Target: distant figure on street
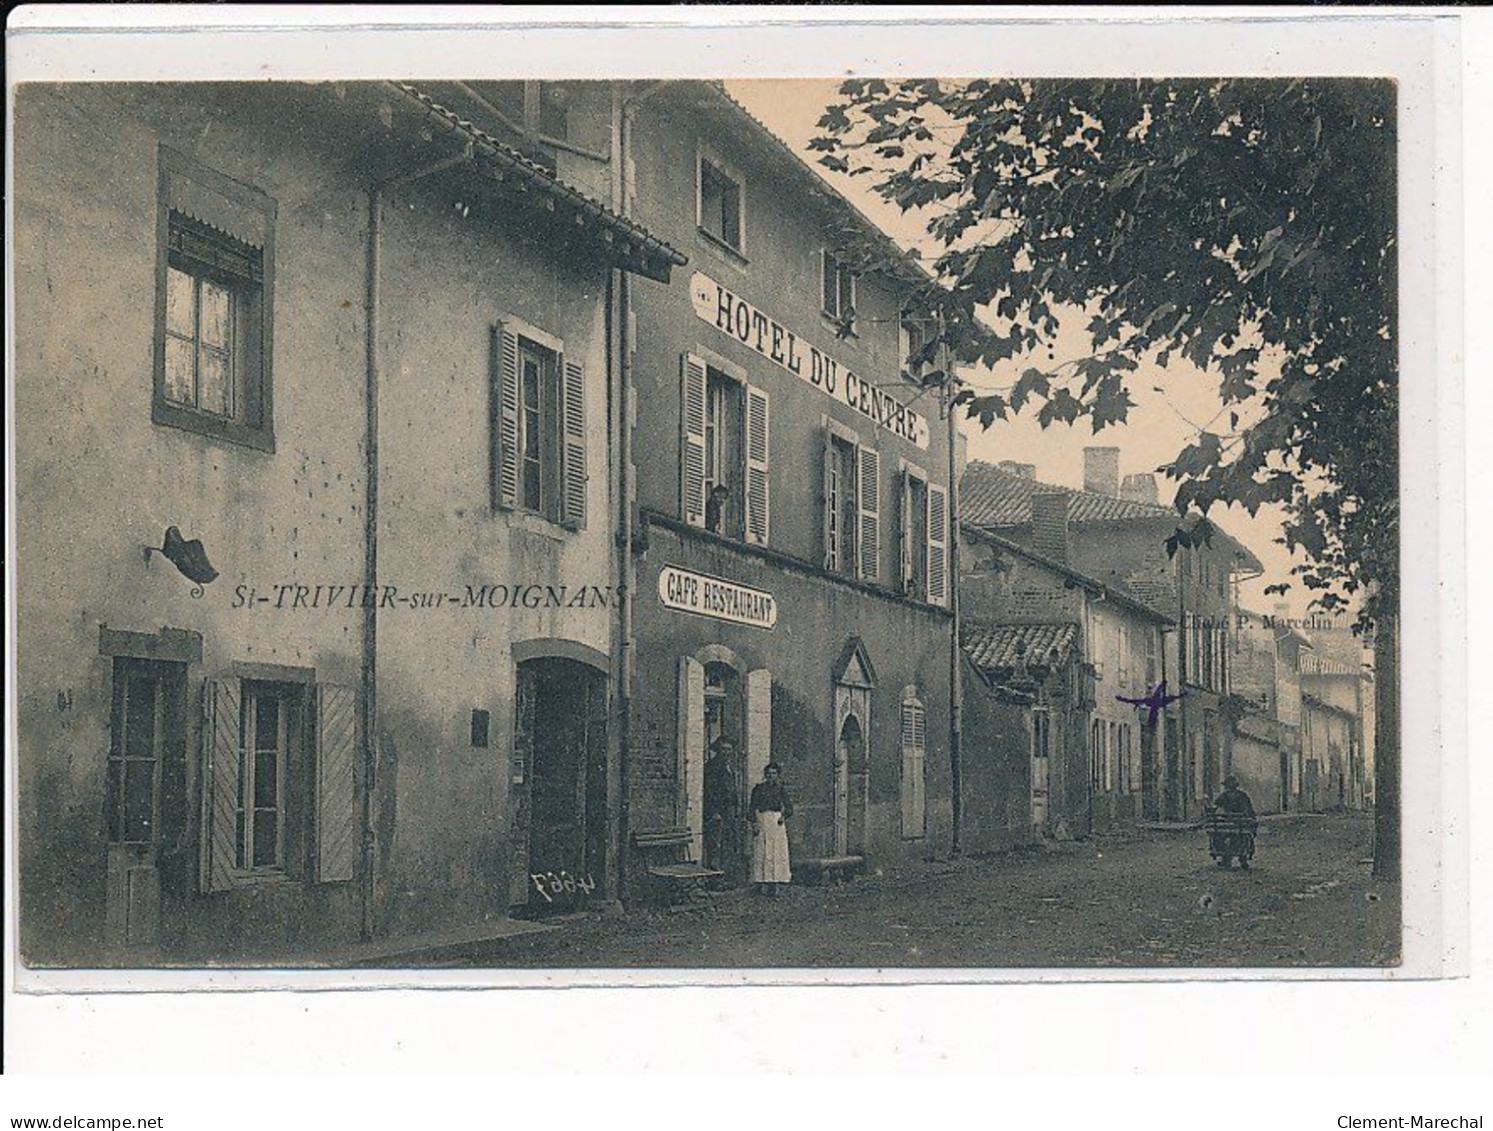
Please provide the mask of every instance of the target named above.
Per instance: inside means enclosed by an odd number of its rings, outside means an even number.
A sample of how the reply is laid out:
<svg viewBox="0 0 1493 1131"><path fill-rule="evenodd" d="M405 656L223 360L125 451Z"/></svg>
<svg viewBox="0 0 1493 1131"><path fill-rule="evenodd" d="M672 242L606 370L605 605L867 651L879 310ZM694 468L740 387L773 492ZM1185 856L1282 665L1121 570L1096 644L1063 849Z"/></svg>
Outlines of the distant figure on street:
<svg viewBox="0 0 1493 1131"><path fill-rule="evenodd" d="M726 509L730 494L730 488L723 484L717 484L711 490L706 503L705 517L707 530L712 533L719 534L725 534L725 525Z"/></svg>
<svg viewBox="0 0 1493 1131"><path fill-rule="evenodd" d="M771 761L764 769L764 780L752 788L749 806L753 829L751 860L751 881L757 884L760 894L775 895L779 886L791 883L791 870L786 821L792 814L792 804L786 789L781 783L781 766Z"/></svg>
<svg viewBox="0 0 1493 1131"><path fill-rule="evenodd" d="M1215 803L1217 810L1224 815L1232 817L1254 817L1255 815L1251 799L1239 786L1238 779L1231 775L1225 778L1224 790Z"/></svg>

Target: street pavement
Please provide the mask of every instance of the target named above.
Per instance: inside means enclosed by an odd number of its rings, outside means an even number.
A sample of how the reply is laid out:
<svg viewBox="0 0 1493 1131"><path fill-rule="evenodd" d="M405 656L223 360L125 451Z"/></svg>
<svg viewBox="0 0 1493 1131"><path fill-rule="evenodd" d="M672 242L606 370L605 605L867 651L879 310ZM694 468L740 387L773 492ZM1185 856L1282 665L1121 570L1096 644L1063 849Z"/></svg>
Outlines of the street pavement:
<svg viewBox="0 0 1493 1131"><path fill-rule="evenodd" d="M1399 961L1399 886L1370 877L1372 821L1368 814L1290 816L1262 822L1253 869L1222 871L1209 859L1202 831L1135 831L981 857L937 860L895 871L875 872L839 886L788 888L772 899L747 890L708 894L675 907L616 915L580 914L558 923L561 929L424 955L418 965L475 968L874 968L1027 967L1114 968L1377 967Z"/></svg>

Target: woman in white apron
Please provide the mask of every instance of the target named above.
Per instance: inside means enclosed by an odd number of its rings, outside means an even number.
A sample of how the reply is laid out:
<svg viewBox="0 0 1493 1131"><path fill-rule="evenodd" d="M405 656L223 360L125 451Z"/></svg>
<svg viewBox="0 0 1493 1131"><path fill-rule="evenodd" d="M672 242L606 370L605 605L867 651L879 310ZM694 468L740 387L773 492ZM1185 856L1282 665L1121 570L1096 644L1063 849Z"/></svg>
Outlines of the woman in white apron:
<svg viewBox="0 0 1493 1131"><path fill-rule="evenodd" d="M764 770L764 779L752 789L749 806L753 830L751 861L751 880L762 894L776 894L778 886L791 883L791 871L786 821L792 814L792 805L786 789L781 783L781 766L771 761Z"/></svg>

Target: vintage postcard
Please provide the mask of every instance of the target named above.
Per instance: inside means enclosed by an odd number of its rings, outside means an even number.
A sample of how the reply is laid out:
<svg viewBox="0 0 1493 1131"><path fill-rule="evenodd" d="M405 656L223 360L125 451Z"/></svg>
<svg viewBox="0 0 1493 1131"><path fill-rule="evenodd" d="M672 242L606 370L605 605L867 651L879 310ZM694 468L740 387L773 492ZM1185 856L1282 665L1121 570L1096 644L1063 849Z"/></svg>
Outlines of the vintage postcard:
<svg viewBox="0 0 1493 1131"><path fill-rule="evenodd" d="M499 981L533 971L929 977L1235 972L1392 976L1404 962L1401 743L1404 465L1421 456L1404 441L1407 91L1394 65L1256 76L1192 69L1113 77L1063 68L759 75L507 74L422 65L382 75L29 79L12 85L13 805L19 984L71 971L348 971L378 983L419 972ZM1422 749L1413 764L1437 783L1438 751Z"/></svg>

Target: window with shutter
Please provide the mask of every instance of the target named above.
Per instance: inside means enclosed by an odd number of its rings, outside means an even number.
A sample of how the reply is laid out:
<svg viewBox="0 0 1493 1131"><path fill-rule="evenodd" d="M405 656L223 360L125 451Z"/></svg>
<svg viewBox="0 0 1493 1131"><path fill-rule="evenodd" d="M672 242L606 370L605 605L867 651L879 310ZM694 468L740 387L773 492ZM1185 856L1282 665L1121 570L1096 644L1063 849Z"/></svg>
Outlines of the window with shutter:
<svg viewBox="0 0 1493 1131"><path fill-rule="evenodd" d="M342 882L353 880L357 860L358 840L356 768L357 762L357 715L358 695L356 689L337 685L319 685L317 689L315 794L316 806L316 880L321 883Z"/></svg>
<svg viewBox="0 0 1493 1131"><path fill-rule="evenodd" d="M858 451L857 467L859 482L859 520L860 542L858 558L861 578L875 581L879 575L880 549L880 454L873 448L861 446Z"/></svg>
<svg viewBox="0 0 1493 1131"><path fill-rule="evenodd" d="M494 510L515 508L518 497L518 425L519 405L518 338L508 327L501 324L492 328L490 413L492 500Z"/></svg>
<svg viewBox="0 0 1493 1131"><path fill-rule="evenodd" d="M927 475L921 469L907 464L902 473L900 500L900 580L902 592L913 600L923 601L928 600L929 530Z"/></svg>
<svg viewBox="0 0 1493 1131"><path fill-rule="evenodd" d="M901 802L902 833L903 839L922 839L926 834L926 712L922 703L914 697L905 694L901 707L901 761L902 765Z"/></svg>
<svg viewBox="0 0 1493 1131"><path fill-rule="evenodd" d="M681 437L680 514L684 521L696 526L705 526L706 488L706 441L707 365L701 358L687 353L681 357Z"/></svg>
<svg viewBox="0 0 1493 1131"><path fill-rule="evenodd" d="M947 535L948 516L947 491L942 487L929 484L927 488L928 502L927 585L929 602L944 607L948 602L948 558Z"/></svg>
<svg viewBox="0 0 1493 1131"><path fill-rule="evenodd" d="M563 362L562 400L562 466L561 519L563 524L573 529L585 528L587 512L587 455L585 405L585 371L582 363L565 358Z"/></svg>
<svg viewBox="0 0 1493 1131"><path fill-rule="evenodd" d="M749 385L746 392L746 535L748 541L765 546L769 540L770 518L770 411L769 397L766 391Z"/></svg>
<svg viewBox="0 0 1493 1131"><path fill-rule="evenodd" d="M858 446L853 435L844 433L831 423L826 425L823 482L825 553L825 569L858 577L857 554L863 533L860 518L860 486L858 472Z"/></svg>
<svg viewBox="0 0 1493 1131"><path fill-rule="evenodd" d="M206 686L202 814L199 844L199 882L203 892L216 892L231 889L237 862L238 816L240 800L240 728L241 706L237 683L229 681L211 681Z"/></svg>

